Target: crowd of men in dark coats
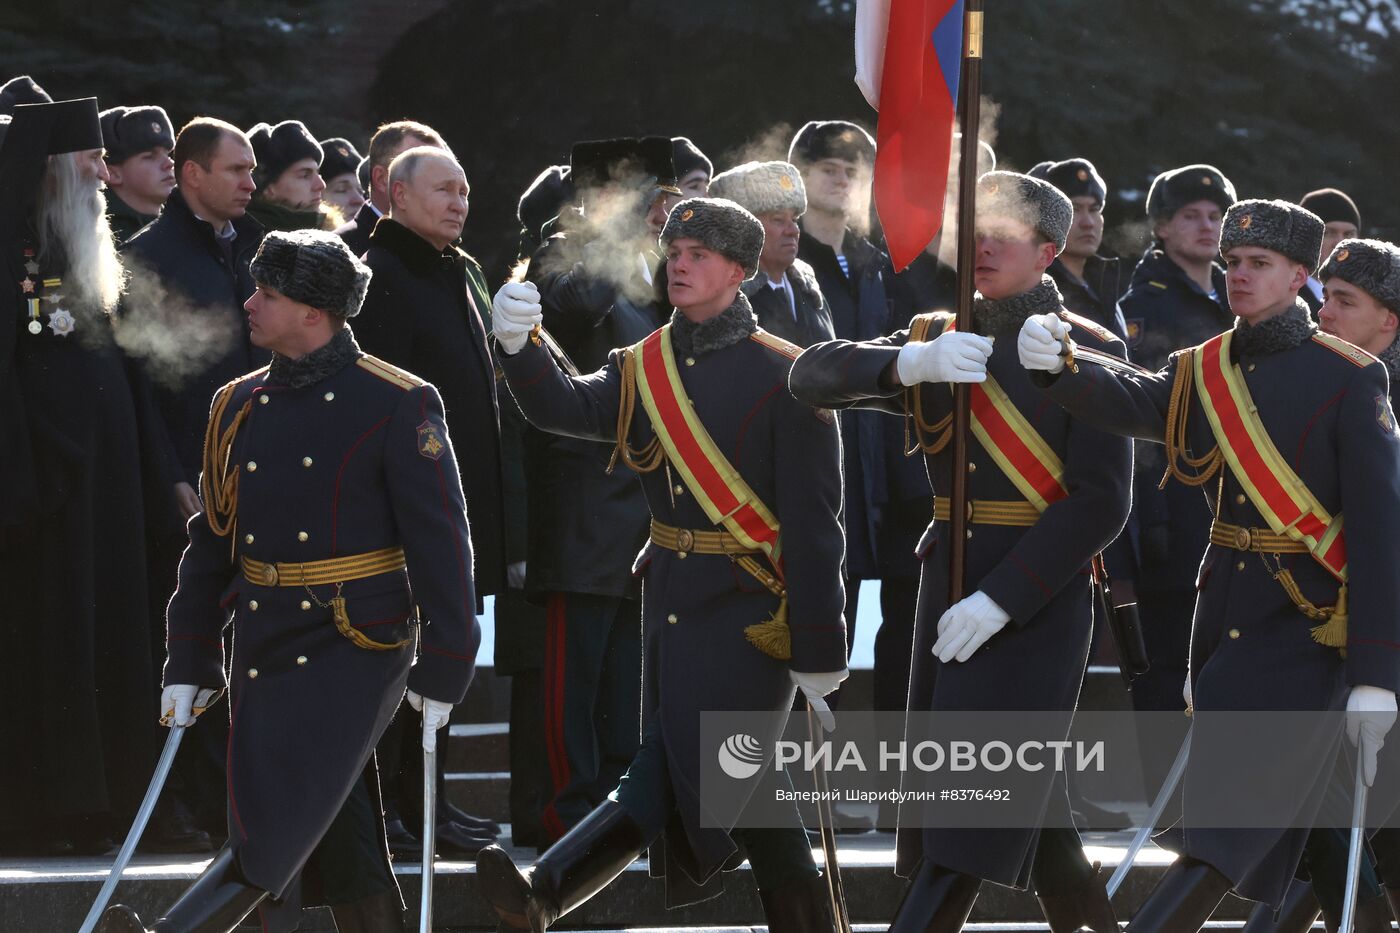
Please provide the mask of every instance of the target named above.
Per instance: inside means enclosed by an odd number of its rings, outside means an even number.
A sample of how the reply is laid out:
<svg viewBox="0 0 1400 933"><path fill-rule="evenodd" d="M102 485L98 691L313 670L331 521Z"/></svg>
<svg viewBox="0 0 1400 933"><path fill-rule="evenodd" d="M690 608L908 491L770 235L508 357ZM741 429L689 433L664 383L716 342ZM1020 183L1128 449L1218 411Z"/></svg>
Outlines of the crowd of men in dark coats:
<svg viewBox="0 0 1400 933"><path fill-rule="evenodd" d="M31 78L16 78L0 87L0 203L0 262L20 286L0 304L16 321L0 336L0 444L8 444L1 467L0 576L11 599L6 634L37 646L0 662L0 742L22 765L0 770L0 799L27 801L0 814L0 854L105 852L135 808L158 741L153 688L166 657L165 611L191 517L198 514L210 400L219 388L269 361L250 339L244 304L256 289L248 267L267 231L334 231L374 274L353 332L364 351L435 384L442 397L470 522L477 613L495 596L496 670L511 680L511 834L514 844L548 849L609 797L641 743L642 604L634 560L652 532L642 484L609 444L532 428L515 406L489 342L494 285L460 246L471 185L447 141L432 127L404 119L377 128L363 157L348 139L317 140L298 120L244 130L210 116L192 119L177 132L162 107L144 104L103 110L97 145L50 148L41 157L100 149L112 265L125 289L69 315L76 287L39 273L31 219L45 216L27 133L4 133L28 105L52 101ZM590 373L670 319L664 265L656 246L672 208L685 196L728 198L756 216L766 233L756 272L740 286L761 328L802 348L834 340L872 341L906 330L917 315L956 303L949 245L937 240L905 271L892 268L868 201L875 140L850 121L812 121L799 130L784 157L719 170L691 139L654 136L575 143L566 162L545 168L519 199L519 260L510 277L537 287L548 349L565 373ZM1028 173L1068 197L1074 216L1049 273L1067 307L1096 327L1102 343L1154 372L1173 354L1232 326L1218 246L1223 216L1237 199L1229 177L1210 165L1188 165L1159 175L1145 202L1153 240L1139 259L1102 255L1107 184L1087 158L1040 162ZM923 535L935 508L923 458L911 456L903 420L857 410L841 412L846 643L851 649L861 580L880 580L880 627L875 637L876 709L907 708ZM1140 605L1152 668L1131 691L1138 710L1181 710L1202 543L1210 538L1211 514L1198 490L1158 483L1165 469L1160 447L1139 444L1131 479L1133 510L1106 560L1116 600ZM209 716L181 755L145 844L157 851L210 852L224 834L226 722ZM422 776L415 719L400 714L378 743L378 764L390 850L402 858L419 852ZM1313 277L1300 293L1322 324L1381 358L1394 381L1400 370L1394 323L1400 296L1384 293L1387 325L1353 333ZM438 850L470 857L497 839L502 827L438 800ZM1299 199L1327 225L1322 257L1363 229L1356 204L1327 187ZM1173 749L1144 751L1149 778L1165 771ZM1073 800L1081 819L1112 820L1088 801ZM869 830L870 821L837 811L843 830Z"/></svg>

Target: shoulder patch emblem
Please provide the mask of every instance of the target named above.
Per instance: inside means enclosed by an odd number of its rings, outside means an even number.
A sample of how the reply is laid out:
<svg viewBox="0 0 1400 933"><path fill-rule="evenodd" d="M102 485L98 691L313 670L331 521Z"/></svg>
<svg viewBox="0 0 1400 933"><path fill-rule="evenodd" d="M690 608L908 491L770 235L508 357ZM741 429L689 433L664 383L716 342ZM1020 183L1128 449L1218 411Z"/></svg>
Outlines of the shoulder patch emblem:
<svg viewBox="0 0 1400 933"><path fill-rule="evenodd" d="M1342 339L1332 335L1319 332L1314 334L1312 339L1317 343L1329 349L1360 367L1366 366L1377 361L1375 357L1358 347Z"/></svg>
<svg viewBox="0 0 1400 933"><path fill-rule="evenodd" d="M1142 338L1143 326L1144 321L1140 318L1131 318L1125 320L1128 343L1129 347L1136 347L1140 342Z"/></svg>
<svg viewBox="0 0 1400 933"><path fill-rule="evenodd" d="M1388 397L1382 393L1375 397L1377 423L1387 434L1394 434L1396 430L1396 421Z"/></svg>
<svg viewBox="0 0 1400 933"><path fill-rule="evenodd" d="M417 427L418 450L421 455L434 461L439 460L446 450L446 445L438 432L437 426L430 420L426 420Z"/></svg>

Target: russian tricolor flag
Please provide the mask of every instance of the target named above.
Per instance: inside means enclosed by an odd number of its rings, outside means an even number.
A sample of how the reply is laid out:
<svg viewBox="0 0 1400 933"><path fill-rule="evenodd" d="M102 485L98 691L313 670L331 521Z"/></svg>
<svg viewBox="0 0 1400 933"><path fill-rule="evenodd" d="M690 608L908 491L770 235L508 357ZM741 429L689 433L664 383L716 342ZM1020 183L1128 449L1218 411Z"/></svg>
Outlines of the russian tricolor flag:
<svg viewBox="0 0 1400 933"><path fill-rule="evenodd" d="M941 228L956 110L963 41L963 0L856 0L856 82L871 105L879 111L873 188L876 206L895 270L903 270L920 254Z"/></svg>

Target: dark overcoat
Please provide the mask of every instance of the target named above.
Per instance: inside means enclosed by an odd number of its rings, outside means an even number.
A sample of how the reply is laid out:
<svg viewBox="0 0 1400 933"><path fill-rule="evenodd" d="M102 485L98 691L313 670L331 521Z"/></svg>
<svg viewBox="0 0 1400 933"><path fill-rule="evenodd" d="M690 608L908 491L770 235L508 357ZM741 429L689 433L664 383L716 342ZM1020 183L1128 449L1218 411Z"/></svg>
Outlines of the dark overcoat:
<svg viewBox="0 0 1400 933"><path fill-rule="evenodd" d="M949 606L949 564L942 546L948 531L946 522L932 521L917 549L923 563L917 609L909 710L1073 711L1087 660L1092 625L1090 559L1118 534L1128 514L1131 447L1127 442L1074 421L1059 407L1046 404L1017 360L1015 329L999 332L987 370L1044 441L1062 459L1068 496L1050 505L1031 528L972 524L966 552L966 594L981 590L1011 616L1011 621L968 661L943 663L931 654L939 620ZM837 340L805 350L792 369L792 391L804 402L842 409L859 406L906 416L914 393L886 387L880 378L909 339L908 329L864 344ZM908 827L899 831L897 872L910 875L923 858L950 869L1006 885L1026 886L1039 829L949 829ZM1012 501L1025 499L974 436L968 437L968 499ZM950 388L930 383L919 392L923 420L932 426L952 412ZM951 444L925 458L928 478L937 496L948 496L954 464ZM1122 356L1122 345L1106 331L1075 326L1075 336L1093 347ZM939 315L929 335L936 337L947 315ZM1047 771L1042 789L1048 803L1052 777Z"/></svg>

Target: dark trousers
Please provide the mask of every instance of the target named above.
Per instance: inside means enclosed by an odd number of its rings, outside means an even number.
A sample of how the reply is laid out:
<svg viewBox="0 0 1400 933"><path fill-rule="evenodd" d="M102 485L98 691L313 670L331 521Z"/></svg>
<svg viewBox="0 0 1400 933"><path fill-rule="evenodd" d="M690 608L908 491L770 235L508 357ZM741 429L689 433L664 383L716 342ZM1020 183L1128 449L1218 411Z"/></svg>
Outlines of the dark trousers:
<svg viewBox="0 0 1400 933"><path fill-rule="evenodd" d="M1133 680L1131 699L1135 711L1179 711L1186 707L1181 692L1187 675L1190 635L1195 602L1195 590L1139 594L1138 606L1150 667L1148 671ZM1176 755L1178 749L1142 744L1141 751L1145 789L1149 800L1154 798Z"/></svg>
<svg viewBox="0 0 1400 933"><path fill-rule="evenodd" d="M382 892L399 890L390 868L375 764L372 759L305 865L302 876L308 904L317 903L333 906L351 903Z"/></svg>
<svg viewBox="0 0 1400 933"><path fill-rule="evenodd" d="M611 796L643 830L643 837L650 843L659 837L667 825L676 803L669 776L664 736L658 719L652 721L647 727L636 755ZM730 834L737 845L746 850L756 885L760 891L772 890L805 881L818 876L809 841L802 827L801 818L794 803L791 815L791 825L782 827L736 828ZM791 779L785 774L776 779L771 769L765 768L767 779L792 790ZM773 788L761 786L754 794L773 794Z"/></svg>
<svg viewBox="0 0 1400 933"><path fill-rule="evenodd" d="M509 739L510 784L509 789L509 813L513 843L518 846L542 846L545 841L541 816L553 793L544 738L542 671L538 668L515 671L511 676Z"/></svg>
<svg viewBox="0 0 1400 933"><path fill-rule="evenodd" d="M559 839L607 796L636 754L640 738L641 676L641 606L636 600L571 593L552 593L547 601L543 687L543 732L552 793L541 818L548 839Z"/></svg>

